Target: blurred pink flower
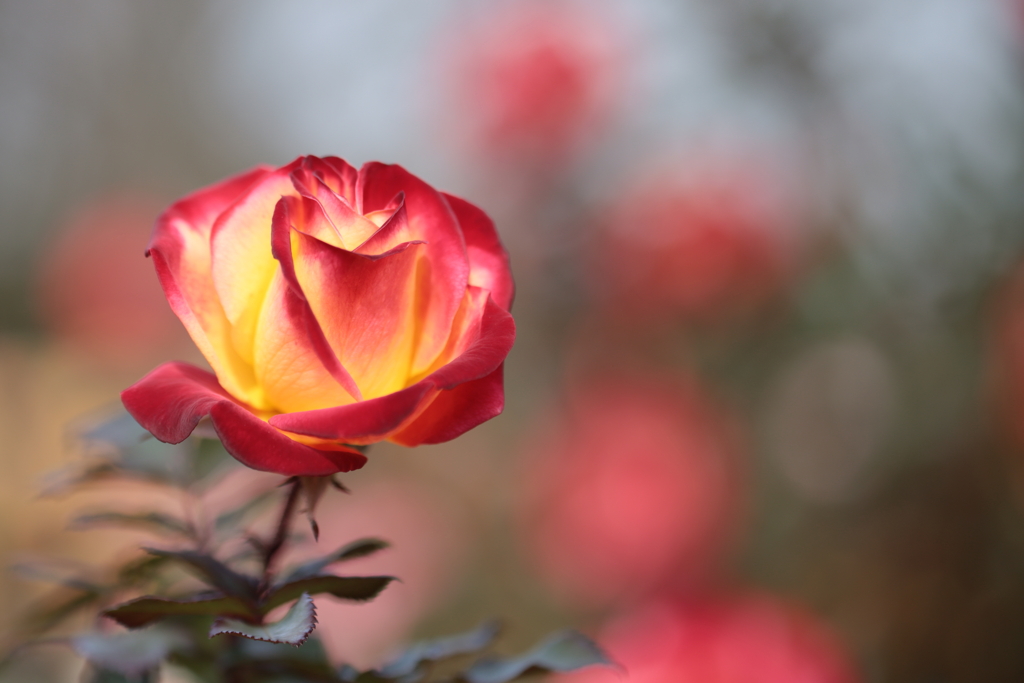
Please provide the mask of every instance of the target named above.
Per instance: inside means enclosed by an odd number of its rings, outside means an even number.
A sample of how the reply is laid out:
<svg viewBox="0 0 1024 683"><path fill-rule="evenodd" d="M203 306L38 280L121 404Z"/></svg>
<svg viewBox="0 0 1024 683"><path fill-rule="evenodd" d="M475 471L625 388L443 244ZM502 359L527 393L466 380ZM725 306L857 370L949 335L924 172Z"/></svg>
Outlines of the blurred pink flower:
<svg viewBox="0 0 1024 683"><path fill-rule="evenodd" d="M1024 264L1019 264L1002 285L995 298L993 309L992 324L994 331L991 352L991 382L998 414L1005 430L1018 446L1024 446Z"/></svg>
<svg viewBox="0 0 1024 683"><path fill-rule="evenodd" d="M161 207L160 203L137 194L123 194L97 198L77 208L61 227L39 263L37 275L37 301L40 315L45 325L57 338L109 363L132 365L162 355L187 339L167 303L151 265L144 256L152 224Z"/></svg>
<svg viewBox="0 0 1024 683"><path fill-rule="evenodd" d="M522 515L525 540L543 576L558 593L579 604L602 605L632 599L668 585L683 588L704 586L733 537L740 506L739 466L733 434L725 417L691 384L641 377L607 376L600 381L581 382L569 389L566 409L529 448Z"/></svg>
<svg viewBox="0 0 1024 683"><path fill-rule="evenodd" d="M596 245L592 268L592 281L599 295L616 315L634 318L663 318L679 316L689 320L709 320L754 307L778 294L792 275L796 264L798 213L794 201L772 170L752 160L707 156L689 163L681 172L653 172L625 191L610 212Z"/></svg>
<svg viewBox="0 0 1024 683"><path fill-rule="evenodd" d="M562 0L527 0L498 7L461 26L446 58L458 97L457 116L452 116L480 149L505 161L549 163L563 161L592 138L609 117L621 79L622 58L621 41L612 24L594 5Z"/></svg>
<svg viewBox="0 0 1024 683"><path fill-rule="evenodd" d="M649 604L615 620L607 626L597 640L626 671L626 676L612 669L592 668L560 679L560 683L808 683L854 683L858 678L841 644L826 626L801 609L768 596L755 594L731 596L694 602L664 601Z"/></svg>

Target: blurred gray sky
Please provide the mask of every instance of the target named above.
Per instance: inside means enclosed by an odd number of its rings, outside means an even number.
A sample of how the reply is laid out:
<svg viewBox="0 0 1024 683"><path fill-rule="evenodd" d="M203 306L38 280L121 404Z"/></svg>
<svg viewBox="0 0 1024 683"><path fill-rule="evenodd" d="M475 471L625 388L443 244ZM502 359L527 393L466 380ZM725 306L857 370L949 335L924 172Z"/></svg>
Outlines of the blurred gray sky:
<svg viewBox="0 0 1024 683"><path fill-rule="evenodd" d="M25 322L24 289L37 253L69 209L99 192L144 189L169 198L258 162L281 163L302 153L337 154L357 163L370 159L400 162L439 186L457 192L477 191L480 175L470 160L453 155L441 122L460 115L443 81L439 59L465 15L481 15L504 0L183 0L171 3L124 0L6 0L0 3L0 290L3 327ZM867 267L927 272L939 258L942 283L988 267L1007 246L992 225L1020 208L1022 117L1019 33L1014 31L1002 0L594 0L587 6L609 14L629 47L631 80L623 86L620 117L592 158L591 194L604 195L646 159L685 152L706 139L776 148L796 159L808 189L830 213L840 206L851 219Z"/></svg>

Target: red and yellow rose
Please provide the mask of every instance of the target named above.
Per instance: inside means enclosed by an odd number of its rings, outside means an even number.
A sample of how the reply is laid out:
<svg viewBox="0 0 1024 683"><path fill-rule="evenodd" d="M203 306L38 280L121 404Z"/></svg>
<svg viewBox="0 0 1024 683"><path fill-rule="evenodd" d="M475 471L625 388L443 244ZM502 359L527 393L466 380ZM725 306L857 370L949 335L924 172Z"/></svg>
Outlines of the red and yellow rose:
<svg viewBox="0 0 1024 683"><path fill-rule="evenodd" d="M280 168L259 167L196 192L175 203L158 218L149 250L168 301L213 369L213 373L178 361L161 365L121 395L127 410L159 440L174 443L184 440L202 420L209 419L228 452L249 467L291 475L322 475L361 468L366 458L354 447L386 440L409 446L446 441L499 414L503 407L503 364L516 336L510 312L514 287L505 251L489 218L470 202L437 191L401 167L372 162L357 170L341 159L308 156Z"/></svg>

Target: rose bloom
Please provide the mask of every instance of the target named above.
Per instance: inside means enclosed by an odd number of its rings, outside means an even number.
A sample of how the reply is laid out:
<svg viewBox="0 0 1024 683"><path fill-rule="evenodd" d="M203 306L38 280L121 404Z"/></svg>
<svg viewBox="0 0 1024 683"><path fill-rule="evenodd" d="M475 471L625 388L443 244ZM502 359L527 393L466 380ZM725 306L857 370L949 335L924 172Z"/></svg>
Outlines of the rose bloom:
<svg viewBox="0 0 1024 683"><path fill-rule="evenodd" d="M460 97L457 120L465 131L469 131L483 151L508 159L558 161L580 146L606 120L619 94L621 51L610 21L603 21L594 5L547 0L511 3L485 14L458 30L458 39L448 43L457 46L448 56L450 75L459 79L456 88Z"/></svg>
<svg viewBox="0 0 1024 683"><path fill-rule="evenodd" d="M798 215L793 201L772 172L754 162L710 156L673 172L654 172L632 186L610 210L595 246L591 281L603 301L618 316L647 319L677 317L705 322L728 313L753 308L781 290L793 273Z"/></svg>
<svg viewBox="0 0 1024 683"><path fill-rule="evenodd" d="M162 365L121 394L125 406L138 422L160 440L176 444L186 438L201 420L208 419L229 453L249 467L291 475L322 475L361 468L366 459L354 446L387 440L408 446L446 441L499 414L503 407L503 362L514 341L515 327L509 312L514 289L506 253L488 216L467 201L437 191L399 166L370 162L358 171L341 159L308 156L280 168L259 167L196 192L175 203L158 218L149 250L167 298L214 372L177 362Z"/></svg>
<svg viewBox="0 0 1024 683"><path fill-rule="evenodd" d="M838 639L819 621L801 609L768 596L751 594L692 601L663 600L649 604L619 618L607 626L597 639L607 651L611 658L625 669L625 675L614 669L597 667L559 678L559 683L652 683L686 682L703 683L855 683L859 679Z"/></svg>
<svg viewBox="0 0 1024 683"><path fill-rule="evenodd" d="M525 543L546 581L561 595L578 604L599 606L626 601L669 587L676 589L704 588L733 537L740 508L739 466L734 436L728 421L691 382L621 375L577 383L569 390L565 408L548 429L527 446L522 525Z"/></svg>

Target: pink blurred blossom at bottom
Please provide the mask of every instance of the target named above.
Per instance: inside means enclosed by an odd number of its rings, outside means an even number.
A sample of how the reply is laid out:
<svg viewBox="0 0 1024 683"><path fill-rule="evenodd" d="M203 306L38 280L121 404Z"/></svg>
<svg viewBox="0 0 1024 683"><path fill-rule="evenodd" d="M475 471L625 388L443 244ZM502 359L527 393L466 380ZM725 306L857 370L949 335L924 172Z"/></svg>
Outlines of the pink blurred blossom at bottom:
<svg viewBox="0 0 1024 683"><path fill-rule="evenodd" d="M841 644L826 626L804 610L767 595L742 594L696 601L665 600L649 603L615 619L604 628L597 639L615 662L625 669L625 674L612 668L591 668L576 674L560 677L558 683L853 683L859 680Z"/></svg>

